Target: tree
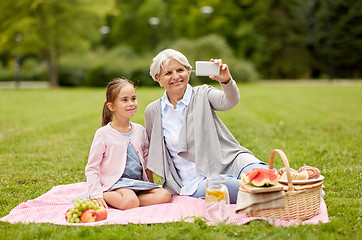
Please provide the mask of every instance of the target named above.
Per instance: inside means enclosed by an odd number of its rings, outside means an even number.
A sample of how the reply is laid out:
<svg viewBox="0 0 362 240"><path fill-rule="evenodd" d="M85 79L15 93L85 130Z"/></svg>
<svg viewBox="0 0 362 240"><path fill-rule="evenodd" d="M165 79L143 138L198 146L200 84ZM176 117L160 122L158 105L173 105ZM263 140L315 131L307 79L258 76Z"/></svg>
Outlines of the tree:
<svg viewBox="0 0 362 240"><path fill-rule="evenodd" d="M328 72L328 68L331 75L342 78L357 78L362 76L361 63L362 65L362 44L361 40L362 34L362 2L351 0L330 0L324 1L308 0L300 10L304 25L307 30L306 39L306 44L310 52L313 57L312 62L313 73L318 77L321 72Z"/></svg>
<svg viewBox="0 0 362 240"><path fill-rule="evenodd" d="M264 2L260 10L252 22L254 31L255 40L253 50L250 55L251 59L255 64L258 70L264 78L299 78L305 76L309 71L309 54L305 46L305 33L302 25L297 18L297 9L303 1L297 0L290 1L288 0L272 0Z"/></svg>
<svg viewBox="0 0 362 240"><path fill-rule="evenodd" d="M67 52L88 49L92 43L100 38L98 30L105 21L105 17L109 14L115 14L115 4L114 0L104 0L100 1L84 0L26 0L20 1L2 0L0 11L0 53L15 51L17 51L22 54L32 54L42 57L47 62L49 73L49 80L52 87L58 86L58 66L59 56ZM20 33L22 37L21 44L15 45L15 36L19 36Z"/></svg>
<svg viewBox="0 0 362 240"><path fill-rule="evenodd" d="M167 6L167 2L164 0L134 0L130 1L126 0L118 0L117 5L117 10L121 13L116 16L113 16L110 21L112 30L109 37L110 46L123 45L127 45L133 47L134 51L138 53L143 53L149 51L155 47L154 45L166 39L160 38L164 34L159 34L165 31L169 25L169 20L166 16ZM157 17L160 21L158 26L151 27L149 21L151 17Z"/></svg>

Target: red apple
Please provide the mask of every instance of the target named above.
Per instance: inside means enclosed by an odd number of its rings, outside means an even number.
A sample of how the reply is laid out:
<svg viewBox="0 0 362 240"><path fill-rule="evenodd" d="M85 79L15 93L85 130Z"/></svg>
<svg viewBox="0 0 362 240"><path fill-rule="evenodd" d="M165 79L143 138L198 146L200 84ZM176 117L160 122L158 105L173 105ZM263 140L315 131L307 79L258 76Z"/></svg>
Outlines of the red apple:
<svg viewBox="0 0 362 240"><path fill-rule="evenodd" d="M99 221L107 219L107 210L103 208L101 209L96 211L96 221Z"/></svg>
<svg viewBox="0 0 362 240"><path fill-rule="evenodd" d="M107 219L107 211L106 209L102 209L98 210L88 209L83 212L80 218L80 221L83 223L90 223L92 222L99 221Z"/></svg>
<svg viewBox="0 0 362 240"><path fill-rule="evenodd" d="M83 223L89 223L97 221L97 215L95 210L91 209L86 209L88 210L85 210L82 214L80 218L80 221Z"/></svg>

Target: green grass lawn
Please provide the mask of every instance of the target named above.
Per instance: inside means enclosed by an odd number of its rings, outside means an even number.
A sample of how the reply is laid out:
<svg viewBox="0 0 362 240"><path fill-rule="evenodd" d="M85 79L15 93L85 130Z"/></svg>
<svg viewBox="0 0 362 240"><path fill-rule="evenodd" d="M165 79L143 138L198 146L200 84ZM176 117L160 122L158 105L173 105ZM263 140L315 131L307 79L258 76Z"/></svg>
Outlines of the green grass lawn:
<svg viewBox="0 0 362 240"><path fill-rule="evenodd" d="M207 226L203 221L198 220L194 223L179 222L155 225L126 225L87 227L58 226L50 224L12 224L0 222L0 239L7 239L290 239L361 239L362 179L362 86L356 84L347 86L323 84L271 84L259 83L239 86L242 101L230 111L217 113L242 145L252 150L255 155L266 162L272 150L276 148L282 149L288 157L291 167L297 168L305 164L318 167L325 177L325 198L331 223L326 224L312 225L285 228L270 226L267 222L257 221L242 226L228 225ZM20 203L44 194L54 186L85 181L84 169L95 130L101 125L101 111L104 101L105 89L62 88L58 89L0 89L0 217L4 216ZM162 88L137 88L139 109L132 121L143 124L143 113L147 104L163 95ZM283 167L280 158L276 157L275 168Z"/></svg>

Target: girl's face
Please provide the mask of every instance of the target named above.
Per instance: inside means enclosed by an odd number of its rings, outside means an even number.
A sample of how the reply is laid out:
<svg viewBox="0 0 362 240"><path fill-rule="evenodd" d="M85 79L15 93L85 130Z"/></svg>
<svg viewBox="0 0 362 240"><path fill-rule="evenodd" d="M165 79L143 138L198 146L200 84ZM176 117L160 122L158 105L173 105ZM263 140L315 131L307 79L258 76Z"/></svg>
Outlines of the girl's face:
<svg viewBox="0 0 362 240"><path fill-rule="evenodd" d="M134 116L138 107L138 104L136 98L136 93L134 87L130 84L125 84L121 89L119 93L114 102L110 103L112 102L107 103L108 108L114 113L115 118L119 119L122 118L129 118Z"/></svg>
<svg viewBox="0 0 362 240"><path fill-rule="evenodd" d="M174 59L173 59L169 61L168 65L163 68L161 68L160 74L156 75L156 79L161 87L164 87L168 95L175 93L179 93L186 90L187 85L189 81L189 72L186 68L186 67L176 60Z"/></svg>

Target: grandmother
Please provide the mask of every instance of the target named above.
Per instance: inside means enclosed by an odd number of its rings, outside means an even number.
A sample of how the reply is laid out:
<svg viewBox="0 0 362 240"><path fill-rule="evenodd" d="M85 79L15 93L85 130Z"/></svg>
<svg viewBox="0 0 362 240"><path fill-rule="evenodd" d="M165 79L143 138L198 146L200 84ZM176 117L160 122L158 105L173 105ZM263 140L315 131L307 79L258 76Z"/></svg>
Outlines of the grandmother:
<svg viewBox="0 0 362 240"><path fill-rule="evenodd" d="M155 173L161 176L163 187L169 190L172 194L186 195L194 197L204 197L206 189L206 177L210 174L215 172L223 175L226 179L226 185L228 189L231 203L235 203L239 187L237 180L241 173L257 167L268 168L268 166L255 157L251 151L240 145L214 111L225 111L234 107L240 100L239 90L230 73L228 66L219 59L209 60L220 67L220 72L219 76L209 76L209 78L220 83L222 90L206 85L192 87L189 83L190 75L192 68L187 59L181 52L171 49L162 50L154 59L150 67L150 74L154 80L158 82L161 87L165 88L165 93L161 98L149 104L145 111L145 125L150 142L147 167Z"/></svg>

